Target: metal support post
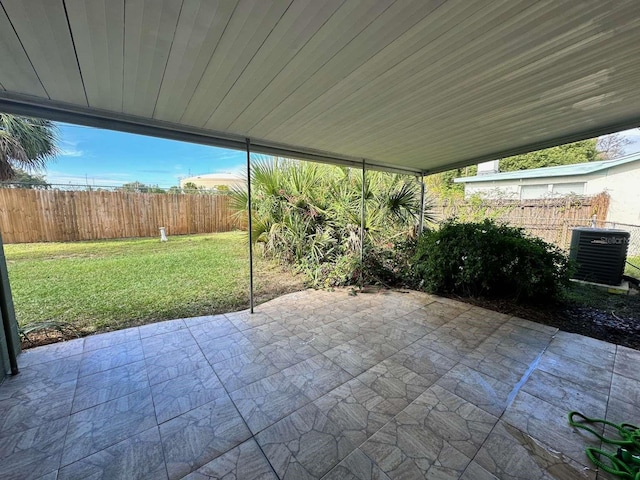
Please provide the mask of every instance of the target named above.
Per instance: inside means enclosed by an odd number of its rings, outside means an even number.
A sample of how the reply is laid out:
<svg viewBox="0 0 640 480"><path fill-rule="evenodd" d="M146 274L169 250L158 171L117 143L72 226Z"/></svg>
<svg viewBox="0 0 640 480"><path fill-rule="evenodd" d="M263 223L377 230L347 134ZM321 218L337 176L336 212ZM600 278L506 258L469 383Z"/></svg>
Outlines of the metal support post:
<svg viewBox="0 0 640 480"><path fill-rule="evenodd" d="M254 314L254 297L253 274L253 249L252 226L252 202L251 179L250 148L250 139L246 137L247 177L248 208L248 223L249 245L249 293L250 313Z"/></svg>
<svg viewBox="0 0 640 480"><path fill-rule="evenodd" d="M361 288L364 288L364 250L365 224L365 216L366 212L365 207L366 185L366 166L364 158L362 161L362 180L361 203L361 217L360 240L360 265L361 269L360 280Z"/></svg>
<svg viewBox="0 0 640 480"><path fill-rule="evenodd" d="M416 178L418 178L420 182L421 191L420 196L420 209L419 224L418 235L422 234L424 227L424 218L425 196L425 185L423 175Z"/></svg>
<svg viewBox="0 0 640 480"><path fill-rule="evenodd" d="M0 234L0 314L2 318L3 327L10 368L12 375L17 375L19 371L17 360L17 354L19 351L19 343L17 331L17 325L6 263L2 239ZM1 382L5 372L1 372L0 377Z"/></svg>

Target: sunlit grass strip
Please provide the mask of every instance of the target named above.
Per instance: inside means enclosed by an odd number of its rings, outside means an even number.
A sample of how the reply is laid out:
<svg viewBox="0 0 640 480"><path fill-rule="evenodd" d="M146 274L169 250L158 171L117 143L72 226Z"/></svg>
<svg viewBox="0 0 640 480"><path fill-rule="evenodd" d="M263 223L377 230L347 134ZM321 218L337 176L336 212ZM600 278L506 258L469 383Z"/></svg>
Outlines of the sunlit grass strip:
<svg viewBox="0 0 640 480"><path fill-rule="evenodd" d="M161 242L157 239L131 239L87 242L26 244L5 245L5 249L18 322L23 325L39 322L68 322L76 328L86 331L114 329L160 320L226 312L246 307L248 296L248 268L246 234L233 232L205 235L171 237L169 242ZM273 266L258 260L258 290L274 281L265 277Z"/></svg>

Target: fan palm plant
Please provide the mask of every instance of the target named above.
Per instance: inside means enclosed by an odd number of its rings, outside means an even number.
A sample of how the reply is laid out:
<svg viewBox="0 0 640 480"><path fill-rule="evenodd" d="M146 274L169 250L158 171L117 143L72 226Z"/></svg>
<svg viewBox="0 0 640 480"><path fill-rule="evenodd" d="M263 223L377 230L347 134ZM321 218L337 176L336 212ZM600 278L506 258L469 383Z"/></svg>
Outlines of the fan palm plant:
<svg viewBox="0 0 640 480"><path fill-rule="evenodd" d="M340 270L340 278L355 278L350 269L359 268L360 249L364 247L369 251L382 245L386 248L396 240L408 237L415 232L420 210L419 184L409 177L378 172L367 172L364 188L365 208L364 246L361 241L362 175L360 171L347 168L281 159L260 157L253 162L252 171L253 226L252 233L253 241L264 244L264 252L304 271L316 282L321 281L335 269ZM233 205L241 215L246 215L248 200L247 191L235 190L232 194Z"/></svg>
<svg viewBox="0 0 640 480"><path fill-rule="evenodd" d="M17 167L29 170L36 170L45 167L47 161L56 155L57 151L56 145L57 139L56 125L47 120L17 116L9 114L0 114L0 181L9 180L15 176Z"/></svg>

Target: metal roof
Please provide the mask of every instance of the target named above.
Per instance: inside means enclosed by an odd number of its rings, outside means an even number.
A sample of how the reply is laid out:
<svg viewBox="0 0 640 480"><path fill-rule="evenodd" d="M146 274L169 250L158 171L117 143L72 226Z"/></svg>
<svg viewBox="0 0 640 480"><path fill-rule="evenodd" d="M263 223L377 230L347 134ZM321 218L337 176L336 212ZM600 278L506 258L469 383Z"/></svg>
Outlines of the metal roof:
<svg viewBox="0 0 640 480"><path fill-rule="evenodd" d="M0 110L233 148L243 148L248 137L256 151L347 164L365 161L374 166L429 173L621 130L640 124L639 66L640 10L636 0L372 0L222 0L0 0Z"/></svg>
<svg viewBox="0 0 640 480"><path fill-rule="evenodd" d="M454 183L471 183L476 182L499 181L517 180L534 178L557 177L585 175L605 170L622 165L635 162L640 162L640 152L632 154L612 160L588 162L568 165L504 172L493 174L480 175L469 177L463 177L454 179Z"/></svg>

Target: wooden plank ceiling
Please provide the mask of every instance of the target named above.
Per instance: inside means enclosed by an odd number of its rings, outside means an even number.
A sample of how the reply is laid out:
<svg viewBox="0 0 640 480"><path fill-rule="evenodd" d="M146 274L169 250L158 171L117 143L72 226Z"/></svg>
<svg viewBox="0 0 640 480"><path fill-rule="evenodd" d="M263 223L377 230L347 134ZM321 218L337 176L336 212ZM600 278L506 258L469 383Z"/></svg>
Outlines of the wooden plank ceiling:
<svg viewBox="0 0 640 480"><path fill-rule="evenodd" d="M294 152L319 152L337 159L365 159L373 165L392 166L416 172L429 172L631 127L640 124L640 7L637 0L238 0L0 0L0 107L21 111L21 106L42 107L44 116L63 110L91 117L125 121L218 138L241 139L248 136L255 145L284 147Z"/></svg>

